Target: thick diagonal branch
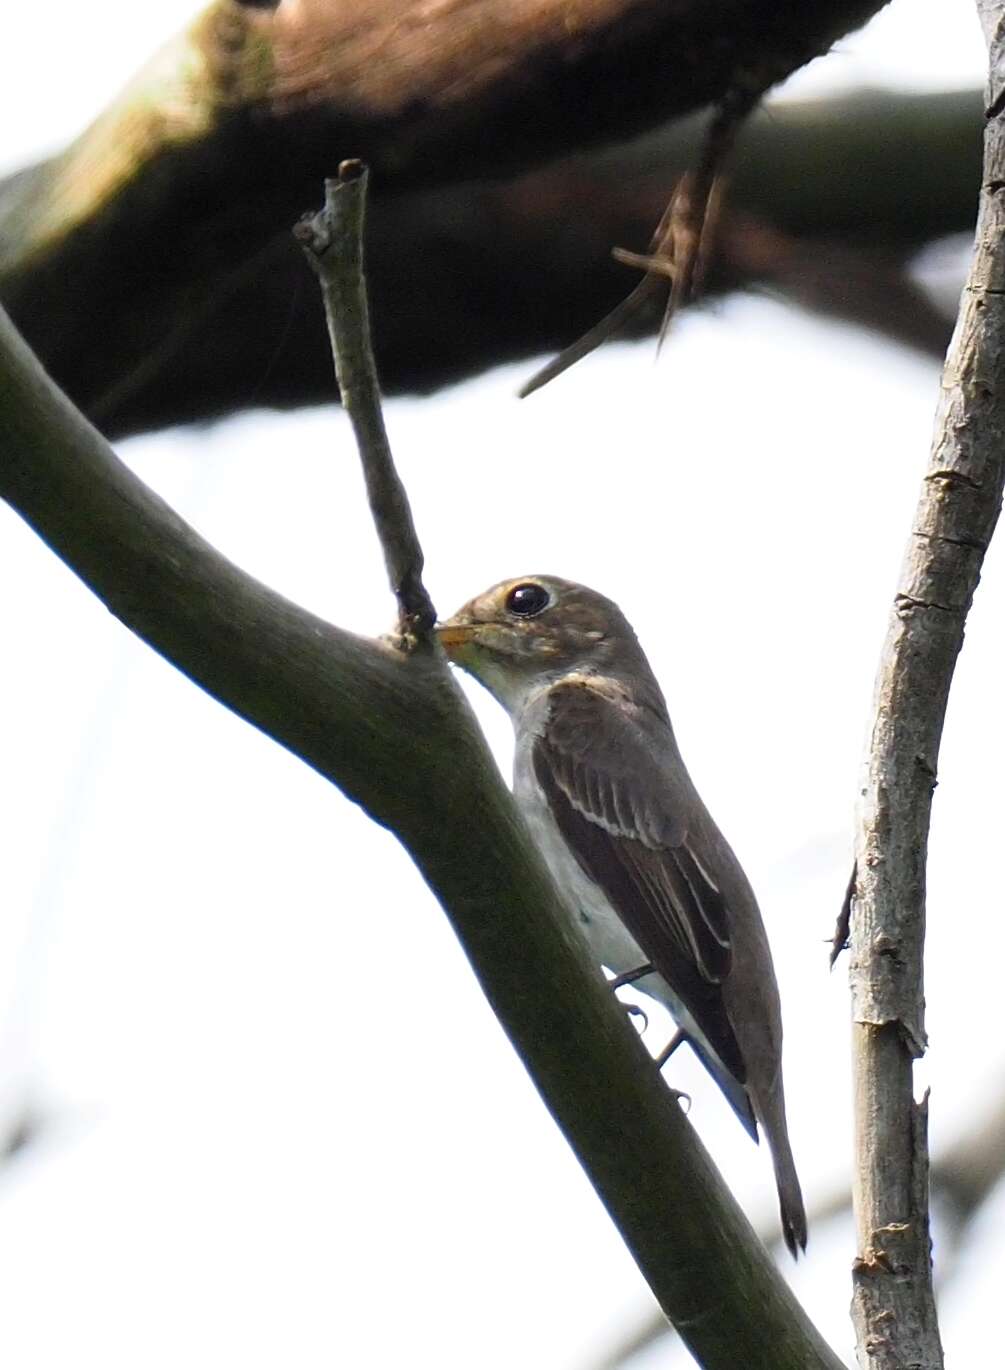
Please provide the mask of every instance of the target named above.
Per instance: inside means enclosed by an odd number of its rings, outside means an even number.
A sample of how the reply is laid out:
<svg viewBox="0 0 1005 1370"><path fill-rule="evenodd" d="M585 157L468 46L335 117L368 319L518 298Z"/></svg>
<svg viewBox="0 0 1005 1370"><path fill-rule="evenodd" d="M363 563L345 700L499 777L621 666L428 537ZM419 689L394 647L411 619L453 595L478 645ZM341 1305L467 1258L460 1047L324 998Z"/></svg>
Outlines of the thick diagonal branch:
<svg viewBox="0 0 1005 1370"><path fill-rule="evenodd" d="M569 933L557 895L439 653L403 653L335 628L284 600L221 557L120 463L101 438L56 390L0 312L0 492L126 625L218 699L318 770L399 837L443 905L498 1016L665 1311L704 1366L756 1370L838 1370L839 1363L809 1323L748 1225L627 1021Z"/></svg>
<svg viewBox="0 0 1005 1370"><path fill-rule="evenodd" d="M972 1222L1005 1175L1005 1093L986 1100L976 1115L969 1114L960 1121L963 1129L955 1141L934 1160L931 1171L931 1190L946 1225L939 1246L939 1261L935 1271L937 1292L942 1293L959 1272L958 1254ZM624 1331L611 1346L583 1364L583 1370L626 1370L635 1356L659 1341L671 1342L674 1332L657 1308ZM809 1225L812 1232L851 1210L851 1191L843 1184L816 1197L809 1214ZM770 1248L779 1247L783 1238L778 1214L774 1212L757 1228L762 1239Z"/></svg>
<svg viewBox="0 0 1005 1370"><path fill-rule="evenodd" d="M998 518L1005 475L1005 226L1005 118L999 113L988 120L975 252L944 374L933 447L893 610L877 681L871 737L859 810L851 962L857 1158L854 1199L859 1248L854 1270L854 1312L861 1364L871 1370L941 1367L942 1355L932 1289L928 1209L926 1105L914 1102L913 1062L925 1049L923 967L926 853L941 734L952 677L984 555ZM992 27L991 71L998 72L1005 57L997 22Z"/></svg>

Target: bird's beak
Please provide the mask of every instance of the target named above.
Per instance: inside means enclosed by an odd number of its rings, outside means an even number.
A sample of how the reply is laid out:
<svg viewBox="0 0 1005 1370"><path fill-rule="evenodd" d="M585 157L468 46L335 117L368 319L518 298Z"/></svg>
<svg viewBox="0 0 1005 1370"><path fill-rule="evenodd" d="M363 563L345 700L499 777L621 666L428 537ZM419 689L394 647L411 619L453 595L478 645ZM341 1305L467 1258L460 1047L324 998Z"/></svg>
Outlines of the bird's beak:
<svg viewBox="0 0 1005 1370"><path fill-rule="evenodd" d="M478 625L448 622L436 626L435 631L438 639L449 659L456 660L458 653L475 640Z"/></svg>

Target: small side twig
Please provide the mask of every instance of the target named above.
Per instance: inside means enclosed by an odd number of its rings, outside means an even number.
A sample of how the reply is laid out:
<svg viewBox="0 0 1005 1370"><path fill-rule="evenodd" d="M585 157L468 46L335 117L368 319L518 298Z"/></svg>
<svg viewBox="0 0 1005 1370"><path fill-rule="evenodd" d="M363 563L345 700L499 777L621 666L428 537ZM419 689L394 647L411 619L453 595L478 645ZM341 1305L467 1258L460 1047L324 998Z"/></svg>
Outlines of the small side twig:
<svg viewBox="0 0 1005 1370"><path fill-rule="evenodd" d="M856 888L857 866L853 861L850 877L847 884L831 941L829 964L832 970L843 951L847 950L850 943L850 936L852 909Z"/></svg>
<svg viewBox="0 0 1005 1370"><path fill-rule="evenodd" d="M365 164L354 159L341 162L337 179L327 179L325 207L316 215L306 215L293 230L320 279L342 405L351 420L361 459L370 507L399 611L398 630L406 646L428 641L437 614L422 580L423 555L413 522L407 494L394 465L382 413L378 376L372 350L363 256L363 241L368 173Z"/></svg>
<svg viewBox="0 0 1005 1370"><path fill-rule="evenodd" d="M650 240L648 253L638 254L616 247L611 252L617 261L644 271L643 278L624 299L602 319L540 369L517 391L520 398L527 398L610 339L670 283L658 344L661 348L674 315L701 291L710 248L721 209L721 173L747 116L759 101L764 89L756 86L733 91L719 103L706 132L698 164L680 178Z"/></svg>

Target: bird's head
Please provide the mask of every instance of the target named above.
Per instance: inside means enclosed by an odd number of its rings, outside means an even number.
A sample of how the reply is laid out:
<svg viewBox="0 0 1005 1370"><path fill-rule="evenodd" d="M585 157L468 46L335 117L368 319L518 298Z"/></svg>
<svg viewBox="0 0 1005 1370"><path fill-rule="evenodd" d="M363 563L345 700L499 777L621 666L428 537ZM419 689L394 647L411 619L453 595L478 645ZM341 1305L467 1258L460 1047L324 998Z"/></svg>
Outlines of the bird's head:
<svg viewBox="0 0 1005 1370"><path fill-rule="evenodd" d="M633 631L616 603L583 586L554 576L530 575L502 581L467 603L451 618L435 629L449 659L473 675L512 713L518 712L531 693L572 673L602 674L627 657L633 661L642 655Z"/></svg>

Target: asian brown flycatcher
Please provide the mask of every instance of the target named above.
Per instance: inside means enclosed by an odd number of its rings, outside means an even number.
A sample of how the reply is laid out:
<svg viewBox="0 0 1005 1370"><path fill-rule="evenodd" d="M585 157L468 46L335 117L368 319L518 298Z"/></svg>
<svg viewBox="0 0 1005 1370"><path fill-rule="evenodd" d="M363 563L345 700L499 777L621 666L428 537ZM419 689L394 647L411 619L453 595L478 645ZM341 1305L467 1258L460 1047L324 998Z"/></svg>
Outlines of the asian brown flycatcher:
<svg viewBox="0 0 1005 1370"><path fill-rule="evenodd" d="M638 988L664 1004L754 1140L762 1126L772 1151L785 1242L793 1254L806 1245L806 1216L787 1132L781 1065L782 1031L778 991L769 947L755 895L735 855L708 813L681 759L662 693L632 629L616 604L583 586L552 576L529 576L503 582L474 599L436 630L449 658L477 678L509 712L515 728L514 795L553 875L597 959L624 982L638 977Z"/></svg>

